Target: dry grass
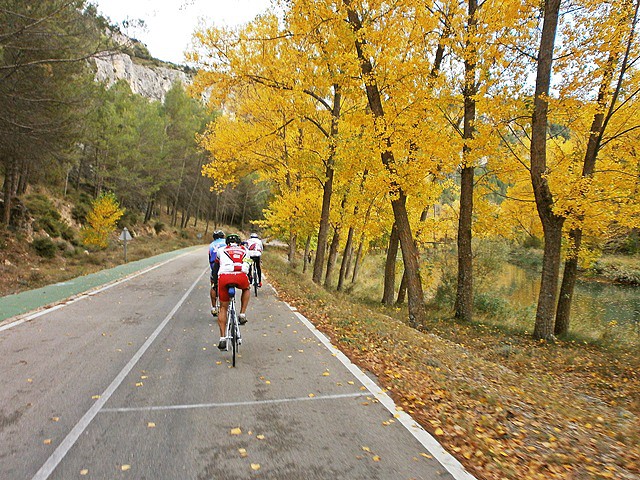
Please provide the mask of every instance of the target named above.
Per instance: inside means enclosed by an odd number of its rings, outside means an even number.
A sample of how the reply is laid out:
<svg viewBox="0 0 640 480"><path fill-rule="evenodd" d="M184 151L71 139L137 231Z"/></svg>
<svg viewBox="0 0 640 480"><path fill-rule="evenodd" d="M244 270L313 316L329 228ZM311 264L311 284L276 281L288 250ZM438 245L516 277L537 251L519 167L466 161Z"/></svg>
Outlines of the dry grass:
<svg viewBox="0 0 640 480"><path fill-rule="evenodd" d="M527 336L485 326L457 324L442 311L432 311L432 317L420 332L405 325L406 311L384 308L370 301L365 303L352 296L327 291L311 283L306 276L291 270L280 255L266 253L265 266L282 296L307 316L359 365L377 376L379 383L390 391L398 404L408 411L479 479L588 479L592 478L637 479L640 474L640 397L638 373L640 362L635 352L574 343L543 344L534 342Z"/></svg>
<svg viewBox="0 0 640 480"><path fill-rule="evenodd" d="M107 250L86 253L81 249L65 253L61 251L52 259L40 258L25 239L0 229L0 297L48 285L116 266L123 263L123 248L115 233ZM133 261L204 242L209 239L198 240L195 231L188 229L181 232L170 230L157 235L150 232L140 234L128 243L127 260Z"/></svg>

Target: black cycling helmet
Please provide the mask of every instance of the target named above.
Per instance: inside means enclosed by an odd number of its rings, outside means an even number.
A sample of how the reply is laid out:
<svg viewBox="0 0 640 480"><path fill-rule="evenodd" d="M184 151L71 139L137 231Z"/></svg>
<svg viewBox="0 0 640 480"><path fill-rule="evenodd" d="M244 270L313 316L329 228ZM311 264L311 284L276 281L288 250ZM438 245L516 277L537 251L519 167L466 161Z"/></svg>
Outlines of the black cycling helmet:
<svg viewBox="0 0 640 480"><path fill-rule="evenodd" d="M237 244L235 245L240 245L241 243L241 239L239 235L235 234L231 234L226 237L226 244L229 245L233 243Z"/></svg>
<svg viewBox="0 0 640 480"><path fill-rule="evenodd" d="M221 239L225 238L225 235L223 231L219 230L213 232L213 239Z"/></svg>

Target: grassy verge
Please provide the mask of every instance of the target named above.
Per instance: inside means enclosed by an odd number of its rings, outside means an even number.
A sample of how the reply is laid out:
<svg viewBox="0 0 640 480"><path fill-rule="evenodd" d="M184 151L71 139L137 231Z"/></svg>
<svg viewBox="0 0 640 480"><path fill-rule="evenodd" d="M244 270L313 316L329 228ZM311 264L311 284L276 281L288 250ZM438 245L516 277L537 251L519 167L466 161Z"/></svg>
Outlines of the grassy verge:
<svg viewBox="0 0 640 480"><path fill-rule="evenodd" d="M384 309L372 302L360 300L356 296L326 291L309 281L309 277L291 269L282 255L269 251L263 259L270 278L284 298L303 313L358 365L374 374L396 401L429 431L479 479L597 479L602 478L631 479L640 476L640 396L638 376L640 361L634 351L615 350L577 343L539 344L520 334L479 324L456 324L445 311L432 309L430 318L421 331L410 328L403 322L406 312L402 309Z"/></svg>
<svg viewBox="0 0 640 480"><path fill-rule="evenodd" d="M89 253L81 249L59 252L52 258L44 258L38 255L26 241L19 236L4 231L0 233L0 296L3 296L41 287L116 266L124 263L123 247L115 235L108 249ZM191 230L173 231L169 230L156 235L151 233L138 235L127 244L127 261L134 261L197 244L204 243L208 239L198 239L195 231Z"/></svg>

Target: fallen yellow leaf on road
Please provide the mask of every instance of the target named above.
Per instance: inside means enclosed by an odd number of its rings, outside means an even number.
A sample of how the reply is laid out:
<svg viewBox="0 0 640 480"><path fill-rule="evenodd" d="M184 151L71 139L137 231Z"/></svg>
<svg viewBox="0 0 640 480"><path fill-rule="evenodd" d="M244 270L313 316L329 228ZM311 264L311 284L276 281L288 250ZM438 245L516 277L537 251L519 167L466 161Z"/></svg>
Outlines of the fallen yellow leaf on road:
<svg viewBox="0 0 640 480"><path fill-rule="evenodd" d="M80 471L80 475L84 476L88 474L89 472L89 470L87 469L83 469Z"/></svg>
<svg viewBox="0 0 640 480"><path fill-rule="evenodd" d="M136 385L136 387L140 387L143 386L143 382L138 382L134 385Z"/></svg>
<svg viewBox="0 0 640 480"><path fill-rule="evenodd" d="M242 432L240 428L233 428L230 432L230 434L235 435L240 435Z"/></svg>
<svg viewBox="0 0 640 480"><path fill-rule="evenodd" d="M444 435L444 432L441 428L437 428L434 433L435 433L435 435L439 436Z"/></svg>
<svg viewBox="0 0 640 480"><path fill-rule="evenodd" d="M370 452L371 451L369 447L365 446L363 446L362 449L363 450L367 452Z"/></svg>
<svg viewBox="0 0 640 480"><path fill-rule="evenodd" d="M324 376L329 376L330 374L330 373L326 371L321 374Z"/></svg>
<svg viewBox="0 0 640 480"><path fill-rule="evenodd" d="M92 396L92 399L99 399L100 397L100 395L96 395Z"/></svg>
<svg viewBox="0 0 640 480"><path fill-rule="evenodd" d="M238 450L242 458L247 457L248 453L247 455L246 449L242 448L239 448Z"/></svg>
<svg viewBox="0 0 640 480"><path fill-rule="evenodd" d="M251 466L251 468L255 471L259 470L261 468L260 464L256 464L252 463Z"/></svg>
<svg viewBox="0 0 640 480"><path fill-rule="evenodd" d="M59 421L59 417L52 417L52 421L57 422Z"/></svg>
<svg viewBox="0 0 640 480"><path fill-rule="evenodd" d="M121 469L122 471L126 471L130 470L131 466L127 464L123 465L122 464Z"/></svg>
<svg viewBox="0 0 640 480"><path fill-rule="evenodd" d="M42 442L47 445L48 445L52 443L52 440L50 439L46 439Z"/></svg>
<svg viewBox="0 0 640 480"><path fill-rule="evenodd" d="M148 428L155 428L156 426L157 425L153 422L148 422Z"/></svg>
<svg viewBox="0 0 640 480"><path fill-rule="evenodd" d="M307 396L309 396L311 398L315 397L315 394L311 393Z"/></svg>
<svg viewBox="0 0 640 480"><path fill-rule="evenodd" d="M373 461L378 462L380 461L380 457L376 455L376 456L373 457Z"/></svg>
<svg viewBox="0 0 640 480"><path fill-rule="evenodd" d="M420 455L424 457L429 459L433 459L433 456L430 455L425 453L420 453Z"/></svg>
<svg viewBox="0 0 640 480"><path fill-rule="evenodd" d="M260 440L264 440L265 438L265 436L261 434L257 435L256 438Z"/></svg>

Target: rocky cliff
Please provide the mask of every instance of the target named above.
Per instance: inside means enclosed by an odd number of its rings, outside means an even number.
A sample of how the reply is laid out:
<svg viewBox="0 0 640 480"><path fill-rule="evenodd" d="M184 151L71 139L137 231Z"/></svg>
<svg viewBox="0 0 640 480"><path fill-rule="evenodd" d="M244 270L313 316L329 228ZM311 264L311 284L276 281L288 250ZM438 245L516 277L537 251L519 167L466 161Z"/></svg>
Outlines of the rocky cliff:
<svg viewBox="0 0 640 480"><path fill-rule="evenodd" d="M136 63L129 55L122 53L114 53L94 58L97 69L95 79L109 86L121 79L127 80L133 92L154 100L163 101L166 93L176 81L180 81L184 85L191 83L191 78L183 71L160 66L149 66Z"/></svg>

